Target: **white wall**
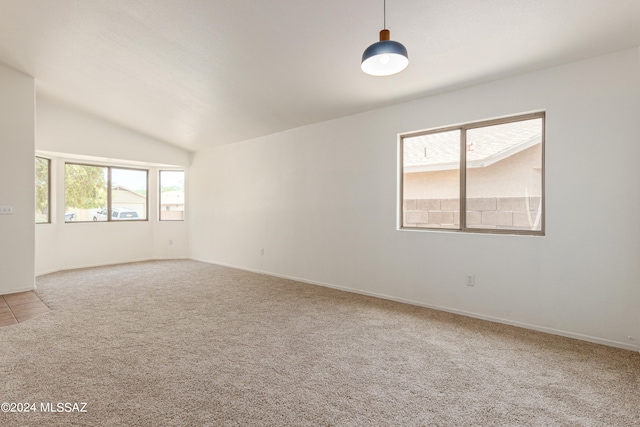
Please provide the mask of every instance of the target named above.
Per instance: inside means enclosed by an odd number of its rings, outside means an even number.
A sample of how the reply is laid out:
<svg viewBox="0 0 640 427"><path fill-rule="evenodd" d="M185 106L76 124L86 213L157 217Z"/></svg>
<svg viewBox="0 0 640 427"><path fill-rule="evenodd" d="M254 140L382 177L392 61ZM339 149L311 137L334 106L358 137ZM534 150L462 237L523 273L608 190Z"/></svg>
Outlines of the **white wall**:
<svg viewBox="0 0 640 427"><path fill-rule="evenodd" d="M34 216L35 212L34 191L34 140L35 84L32 78L0 64L0 205L13 205L14 215L0 215L0 294L4 294L34 289Z"/></svg>
<svg viewBox="0 0 640 427"><path fill-rule="evenodd" d="M128 130L38 95L36 111L36 149L52 160L52 200L52 224L36 224L36 246L35 271L37 275L67 269L152 259L183 258L188 257L188 242L187 221L175 222L157 222L158 196L157 192L158 170L165 169L169 166L188 169L191 155L186 151ZM64 164L67 160L86 163L116 165L149 169L149 222L64 223Z"/></svg>
<svg viewBox="0 0 640 427"><path fill-rule="evenodd" d="M640 336L640 220L640 193L637 186L640 181L640 50L633 49L540 71L240 143L195 153L191 169L190 249L194 259L240 267L477 316L635 350ZM541 110L547 111L546 168L546 237L397 231L397 133ZM620 208L613 216L591 206L593 198ZM465 286L466 273L476 274L476 287Z"/></svg>
<svg viewBox="0 0 640 427"><path fill-rule="evenodd" d="M184 150L174 146L132 131L60 103L54 100L38 94L36 106L36 149L39 150L99 157L116 161L120 160L137 161L145 163L188 166L190 162L190 153Z"/></svg>

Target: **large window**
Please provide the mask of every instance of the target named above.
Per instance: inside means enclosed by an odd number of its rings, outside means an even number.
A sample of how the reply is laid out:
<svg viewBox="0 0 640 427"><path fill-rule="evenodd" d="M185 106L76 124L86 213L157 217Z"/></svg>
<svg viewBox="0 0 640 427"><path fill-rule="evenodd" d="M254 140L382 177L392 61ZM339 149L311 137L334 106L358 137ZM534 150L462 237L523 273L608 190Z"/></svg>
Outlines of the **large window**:
<svg viewBox="0 0 640 427"><path fill-rule="evenodd" d="M159 217L160 221L180 221L185 219L185 185L184 181L185 177L184 171L172 170L159 171L160 190Z"/></svg>
<svg viewBox="0 0 640 427"><path fill-rule="evenodd" d="M42 157L35 157L35 222L40 224L51 222L50 209L51 202L50 189L50 175L50 160Z"/></svg>
<svg viewBox="0 0 640 427"><path fill-rule="evenodd" d="M148 185L148 171L146 170L66 163L65 168L65 222L108 221L118 221L147 220L148 197L147 193Z"/></svg>
<svg viewBox="0 0 640 427"><path fill-rule="evenodd" d="M544 112L401 135L401 229L444 229L483 232L544 235Z"/></svg>

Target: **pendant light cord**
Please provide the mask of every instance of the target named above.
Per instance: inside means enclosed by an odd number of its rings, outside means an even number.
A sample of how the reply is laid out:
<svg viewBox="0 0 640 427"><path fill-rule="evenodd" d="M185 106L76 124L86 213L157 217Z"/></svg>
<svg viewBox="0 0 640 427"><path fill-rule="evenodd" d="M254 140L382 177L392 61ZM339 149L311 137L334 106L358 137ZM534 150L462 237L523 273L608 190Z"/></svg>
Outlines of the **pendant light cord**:
<svg viewBox="0 0 640 427"><path fill-rule="evenodd" d="M383 0L383 29L386 29L386 0Z"/></svg>

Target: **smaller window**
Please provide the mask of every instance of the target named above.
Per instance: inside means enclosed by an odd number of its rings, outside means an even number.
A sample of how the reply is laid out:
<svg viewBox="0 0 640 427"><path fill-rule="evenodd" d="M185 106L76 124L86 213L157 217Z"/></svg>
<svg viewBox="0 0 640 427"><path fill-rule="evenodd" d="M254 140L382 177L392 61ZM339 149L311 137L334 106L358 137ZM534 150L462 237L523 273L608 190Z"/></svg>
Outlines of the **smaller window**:
<svg viewBox="0 0 640 427"><path fill-rule="evenodd" d="M50 202L51 198L50 191L50 160L42 157L35 157L35 195L36 199L35 204L35 222L38 224L51 223L50 210Z"/></svg>
<svg viewBox="0 0 640 427"><path fill-rule="evenodd" d="M116 168L110 168L111 175L110 186L111 192L112 220L147 220L147 170Z"/></svg>
<svg viewBox="0 0 640 427"><path fill-rule="evenodd" d="M445 229L473 232L544 235L544 133L545 113L541 112L400 135L401 169L400 227L404 229Z"/></svg>
<svg viewBox="0 0 640 427"><path fill-rule="evenodd" d="M159 221L183 221L185 218L185 172L176 170L159 171L160 190Z"/></svg>

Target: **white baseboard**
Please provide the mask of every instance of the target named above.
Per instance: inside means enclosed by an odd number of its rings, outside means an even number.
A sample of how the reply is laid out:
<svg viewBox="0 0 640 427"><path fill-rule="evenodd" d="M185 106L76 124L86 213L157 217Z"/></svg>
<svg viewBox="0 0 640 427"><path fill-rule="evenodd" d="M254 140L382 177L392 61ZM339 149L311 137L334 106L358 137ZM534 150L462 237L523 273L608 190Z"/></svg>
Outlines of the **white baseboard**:
<svg viewBox="0 0 640 427"><path fill-rule="evenodd" d="M428 304L422 302L404 299L388 295L351 288L290 276L259 270L202 259L194 258L190 258L197 261L252 272L296 281L309 284L316 285L339 290L398 302L432 309L503 324L514 326L546 333L580 340L612 347L633 351L640 352L640 346L582 334L512 320L440 306Z"/></svg>

